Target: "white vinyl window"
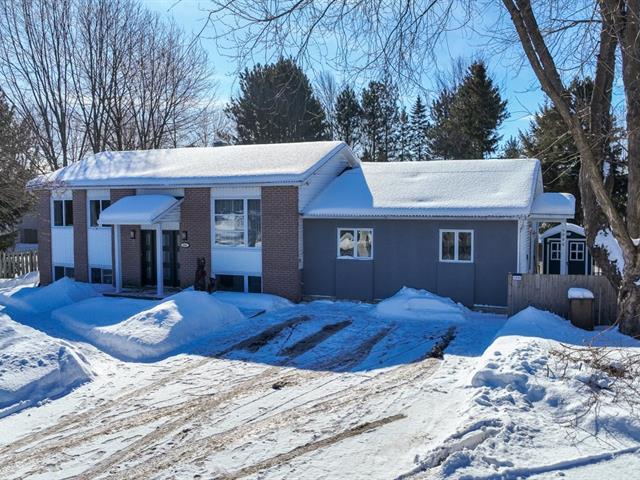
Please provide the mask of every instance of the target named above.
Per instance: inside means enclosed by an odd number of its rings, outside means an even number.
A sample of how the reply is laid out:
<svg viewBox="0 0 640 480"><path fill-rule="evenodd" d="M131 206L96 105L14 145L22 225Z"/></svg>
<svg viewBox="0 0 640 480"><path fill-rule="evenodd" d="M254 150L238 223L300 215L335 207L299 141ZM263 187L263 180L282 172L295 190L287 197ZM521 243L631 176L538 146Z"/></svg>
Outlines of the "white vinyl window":
<svg viewBox="0 0 640 480"><path fill-rule="evenodd" d="M53 200L53 226L58 227L73 226L73 205L72 200Z"/></svg>
<svg viewBox="0 0 640 480"><path fill-rule="evenodd" d="M108 268L94 267L90 267L90 279L91 283L96 284L113 284L113 273L112 269Z"/></svg>
<svg viewBox="0 0 640 480"><path fill-rule="evenodd" d="M469 263L473 262L473 230L440 230L440 262L450 262Z"/></svg>
<svg viewBox="0 0 640 480"><path fill-rule="evenodd" d="M373 229L353 228L339 228L337 234L337 254L338 258L373 259Z"/></svg>
<svg viewBox="0 0 640 480"><path fill-rule="evenodd" d="M584 261L585 255L585 242L569 242L569 259L572 261Z"/></svg>
<svg viewBox="0 0 640 480"><path fill-rule="evenodd" d="M215 245L220 246L261 248L261 203L260 199L216 199L214 203L214 219Z"/></svg>
<svg viewBox="0 0 640 480"><path fill-rule="evenodd" d="M550 242L549 245L549 259L552 261L560 261L561 257L561 248L560 242Z"/></svg>
<svg viewBox="0 0 640 480"><path fill-rule="evenodd" d="M96 228L102 226L98 224L99 217L103 210L104 210L110 206L110 200L108 199L97 200L91 199L89 202L89 215L90 227Z"/></svg>

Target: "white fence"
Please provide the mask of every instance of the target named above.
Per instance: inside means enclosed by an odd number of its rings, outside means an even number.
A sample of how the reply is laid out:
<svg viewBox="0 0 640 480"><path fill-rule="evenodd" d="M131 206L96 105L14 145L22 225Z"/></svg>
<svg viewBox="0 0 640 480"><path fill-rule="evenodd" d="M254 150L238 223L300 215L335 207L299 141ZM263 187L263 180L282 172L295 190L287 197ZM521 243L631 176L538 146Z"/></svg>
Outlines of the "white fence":
<svg viewBox="0 0 640 480"><path fill-rule="evenodd" d="M38 254L37 250L29 250L31 251L15 252L0 252L0 278L12 278L16 276L20 276L38 270Z"/></svg>

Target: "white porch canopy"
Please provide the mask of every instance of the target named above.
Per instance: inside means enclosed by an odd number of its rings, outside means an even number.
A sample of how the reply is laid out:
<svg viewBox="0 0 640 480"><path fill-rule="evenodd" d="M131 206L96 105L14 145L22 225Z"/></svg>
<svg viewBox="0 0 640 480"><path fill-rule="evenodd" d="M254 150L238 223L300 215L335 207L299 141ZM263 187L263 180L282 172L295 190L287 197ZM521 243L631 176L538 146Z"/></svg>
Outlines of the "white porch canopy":
<svg viewBox="0 0 640 480"><path fill-rule="evenodd" d="M180 205L181 201L171 195L152 194L148 195L137 195L124 197L117 201L101 212L98 221L99 225L112 225L114 230L115 276L116 292L122 291L122 262L121 239L121 225L137 225L152 226L156 231L156 265L157 293L159 297L163 296L164 287L163 248L162 221L168 218L174 219L176 215L172 215Z"/></svg>
<svg viewBox="0 0 640 480"><path fill-rule="evenodd" d="M536 196L533 202L529 218L533 222L536 238L535 245L539 237L539 227L540 223L559 223L556 229L560 231L560 274L565 275L568 273L567 236L567 220L575 217L575 197L569 193L546 192ZM531 257L534 264L538 262L535 253L537 250L531 241Z"/></svg>

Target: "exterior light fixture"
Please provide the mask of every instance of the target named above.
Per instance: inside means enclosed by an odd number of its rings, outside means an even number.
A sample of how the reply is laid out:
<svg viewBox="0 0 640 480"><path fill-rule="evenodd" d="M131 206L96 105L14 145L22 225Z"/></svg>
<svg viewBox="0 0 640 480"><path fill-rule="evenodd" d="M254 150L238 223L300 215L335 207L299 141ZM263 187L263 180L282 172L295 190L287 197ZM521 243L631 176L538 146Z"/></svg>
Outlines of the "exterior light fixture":
<svg viewBox="0 0 640 480"><path fill-rule="evenodd" d="M129 232L129 238L133 240L135 240L136 237L136 233L134 229L131 229Z"/></svg>
<svg viewBox="0 0 640 480"><path fill-rule="evenodd" d="M188 232L186 231L182 231L181 234L181 241L183 242L187 242L188 240Z"/></svg>

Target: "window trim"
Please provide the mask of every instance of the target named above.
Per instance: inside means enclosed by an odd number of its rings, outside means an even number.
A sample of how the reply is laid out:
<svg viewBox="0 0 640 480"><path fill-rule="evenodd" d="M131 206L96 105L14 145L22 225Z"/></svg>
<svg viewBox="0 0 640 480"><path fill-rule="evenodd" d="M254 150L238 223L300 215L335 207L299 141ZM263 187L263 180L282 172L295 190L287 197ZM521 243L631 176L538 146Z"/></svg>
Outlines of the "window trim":
<svg viewBox="0 0 640 480"><path fill-rule="evenodd" d="M260 215L262 221L262 201L260 196L244 196L240 197L226 196L227 197L212 198L212 247L218 249L246 249L252 251L261 250L262 246L262 240L261 241L260 246L248 246L249 234L249 215L248 200L260 200ZM232 200L243 200L243 245L226 245L216 243L216 213L215 209L217 201L228 201ZM262 222L261 220L260 231L260 238L262 239Z"/></svg>
<svg viewBox="0 0 640 480"><path fill-rule="evenodd" d="M370 261L374 259L375 251L374 228L368 227L337 227L336 232L336 259L341 260L349 260ZM348 256L340 255L340 244L341 232L346 230L351 230L355 232L355 239L354 256ZM371 255L367 257L363 257L359 256L357 248L358 238L358 231L366 231L370 232L371 238Z"/></svg>
<svg viewBox="0 0 640 480"><path fill-rule="evenodd" d="M444 263L462 263L467 264L474 263L475 259L475 237L473 229L448 229L439 229L439 262ZM459 260L459 233L469 233L471 236L471 254L469 260ZM443 259L443 233L454 233L454 259Z"/></svg>
<svg viewBox="0 0 640 480"><path fill-rule="evenodd" d="M73 217L73 198L51 198L51 209L50 216L51 228L73 228L73 223L67 225L66 212L66 207L65 202L71 202L72 216ZM55 225L55 202L62 202L62 225Z"/></svg>
<svg viewBox="0 0 640 480"><path fill-rule="evenodd" d="M586 242L582 241L577 241L573 240L568 242L569 244L569 261L578 261L583 262L585 259ZM581 258L572 258L572 253L579 253ZM575 245L582 247L573 251L571 247Z"/></svg>

